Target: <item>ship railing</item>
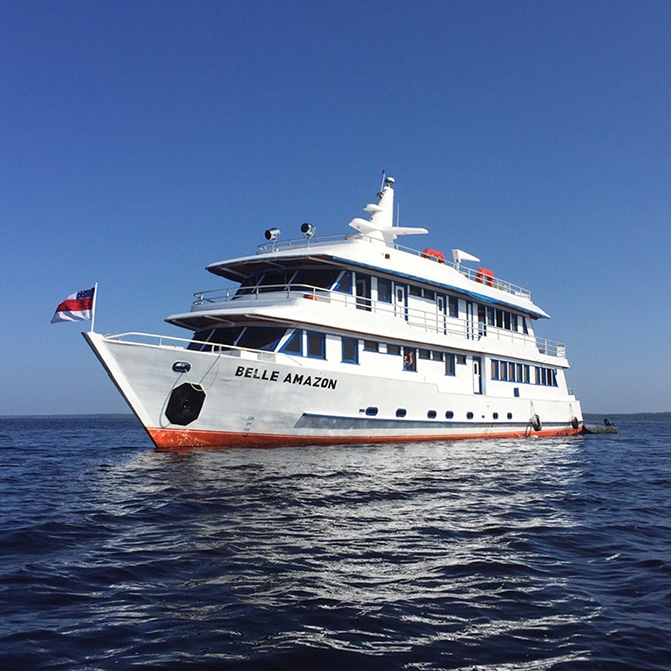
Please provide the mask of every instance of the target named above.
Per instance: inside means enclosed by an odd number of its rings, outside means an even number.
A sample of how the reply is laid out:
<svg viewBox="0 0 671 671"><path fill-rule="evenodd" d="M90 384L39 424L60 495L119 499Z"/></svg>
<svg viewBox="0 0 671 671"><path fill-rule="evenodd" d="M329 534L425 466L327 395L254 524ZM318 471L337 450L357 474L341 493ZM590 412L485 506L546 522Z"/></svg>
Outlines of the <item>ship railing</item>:
<svg viewBox="0 0 671 671"><path fill-rule="evenodd" d="M431 311L372 299L368 297L302 284L278 284L261 286L210 290L195 293L194 306L212 305L241 299L256 300L267 300L275 304L281 297L285 300L296 300L309 299L318 304L333 304L387 316L391 316L404 319L410 326L432 333L440 333L472 340L479 340L484 337L536 347L541 354L557 357L566 357L566 349L564 344L521 332L509 330L482 323L475 319L451 317L446 313L440 313L435 309Z"/></svg>
<svg viewBox="0 0 671 671"><path fill-rule="evenodd" d="M286 353L261 350L212 342L139 332L127 332L119 334L111 334L103 336L107 340L173 349L182 352L192 351L205 352L242 358L253 359L266 362L280 362L284 360L293 365L304 366L299 358ZM194 347L189 346L199 346L199 349Z"/></svg>
<svg viewBox="0 0 671 671"><path fill-rule="evenodd" d="M329 244L333 242L346 240L355 237L359 237L359 234L334 234L318 236L310 238L299 238L265 243L257 246L257 254L265 254L285 250L291 248L295 248L310 247L325 243Z"/></svg>
<svg viewBox="0 0 671 671"><path fill-rule="evenodd" d="M481 270L477 270L463 266L459 263L453 262L419 250L397 244L394 244L394 248L401 251L422 257L432 262L451 267L467 278L473 281L502 291L510 294L531 300L531 291L520 286L493 276L484 274Z"/></svg>
<svg viewBox="0 0 671 671"><path fill-rule="evenodd" d="M484 274L481 270L476 270L431 254L398 244L394 244L392 248L453 268L470 280L516 296L531 300L531 291L520 286L499 278ZM350 234L337 234L315 237L310 239L300 238L266 243L258 246L256 254L266 254L293 248L309 247L321 244L349 240L366 241L379 245L379 241L357 233Z"/></svg>

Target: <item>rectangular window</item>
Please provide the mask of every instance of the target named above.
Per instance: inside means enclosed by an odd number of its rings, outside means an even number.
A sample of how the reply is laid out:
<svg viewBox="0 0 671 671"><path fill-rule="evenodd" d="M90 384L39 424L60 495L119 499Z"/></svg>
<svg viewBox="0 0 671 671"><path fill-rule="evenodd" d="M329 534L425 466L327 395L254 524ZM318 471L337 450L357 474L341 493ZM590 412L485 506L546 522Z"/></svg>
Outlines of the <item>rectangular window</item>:
<svg viewBox="0 0 671 671"><path fill-rule="evenodd" d="M485 324L486 322L486 308L484 305L478 304L478 320L481 324Z"/></svg>
<svg viewBox="0 0 671 671"><path fill-rule="evenodd" d="M409 292L410 296L420 297L421 295L421 290L418 286L410 285L409 288Z"/></svg>
<svg viewBox="0 0 671 671"><path fill-rule="evenodd" d="M515 332L519 331L518 330L518 315L514 314L511 314L511 330Z"/></svg>
<svg viewBox="0 0 671 671"><path fill-rule="evenodd" d="M426 299L431 300L435 300L435 292L432 290L428 289L424 289L423 292L423 297Z"/></svg>
<svg viewBox="0 0 671 671"><path fill-rule="evenodd" d="M419 349L419 358L422 359L428 360L431 358L431 354L429 350L423 349Z"/></svg>
<svg viewBox="0 0 671 671"><path fill-rule="evenodd" d="M415 348L403 347L403 370L413 372L417 370L417 352Z"/></svg>
<svg viewBox="0 0 671 671"><path fill-rule="evenodd" d="M358 364L358 339L350 338L342 337L342 362Z"/></svg>
<svg viewBox="0 0 671 671"><path fill-rule="evenodd" d="M400 357L401 351L401 347L397 345L389 344L387 344L387 354L394 355L399 355Z"/></svg>
<svg viewBox="0 0 671 671"><path fill-rule="evenodd" d="M391 281L386 279L382 279L378 278L377 282L378 288L378 301L384 302L391 303L392 299L392 290Z"/></svg>
<svg viewBox="0 0 671 671"><path fill-rule="evenodd" d="M511 330L511 313L507 311L504 311L504 328L508 330Z"/></svg>
<svg viewBox="0 0 671 671"><path fill-rule="evenodd" d="M499 309L495 309L495 323L496 327L501 328L503 327L503 310Z"/></svg>
<svg viewBox="0 0 671 671"><path fill-rule="evenodd" d="M456 370L455 369L455 354L445 353L445 375L455 375Z"/></svg>
<svg viewBox="0 0 671 671"><path fill-rule="evenodd" d="M357 272L356 275L356 305L358 309L369 311L371 310L371 276Z"/></svg>
<svg viewBox="0 0 671 671"><path fill-rule="evenodd" d="M492 359L491 364L491 377L494 381L499 379L499 361Z"/></svg>
<svg viewBox="0 0 671 671"><path fill-rule="evenodd" d="M457 355L456 356L456 363L459 364L465 365L467 362L466 355L459 354Z"/></svg>
<svg viewBox="0 0 671 671"><path fill-rule="evenodd" d="M433 351L432 350L431 355L432 360L437 361L441 361L441 363L444 359L444 355L443 352L437 351Z"/></svg>
<svg viewBox="0 0 671 671"><path fill-rule="evenodd" d="M307 332L307 353L308 357L325 359L325 336L323 333Z"/></svg>
<svg viewBox="0 0 671 671"><path fill-rule="evenodd" d="M458 299L453 296L448 296L449 316L451 317L458 318L459 316L458 303Z"/></svg>
<svg viewBox="0 0 671 671"><path fill-rule="evenodd" d="M377 352L379 352L379 342L365 340L363 346L364 351Z"/></svg>

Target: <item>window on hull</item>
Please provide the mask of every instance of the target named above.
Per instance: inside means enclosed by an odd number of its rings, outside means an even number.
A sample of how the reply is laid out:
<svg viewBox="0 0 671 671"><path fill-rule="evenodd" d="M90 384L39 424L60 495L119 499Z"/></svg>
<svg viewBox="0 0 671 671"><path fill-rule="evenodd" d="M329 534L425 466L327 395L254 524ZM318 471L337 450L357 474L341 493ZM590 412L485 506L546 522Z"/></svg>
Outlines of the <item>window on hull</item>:
<svg viewBox="0 0 671 671"><path fill-rule="evenodd" d="M558 386L557 381L557 373L556 369L549 368L543 367L535 367L536 373L536 384L544 386Z"/></svg>
<svg viewBox="0 0 671 671"><path fill-rule="evenodd" d="M342 362L349 363L358 364L358 339L342 337Z"/></svg>
<svg viewBox="0 0 671 671"><path fill-rule="evenodd" d="M323 333L307 332L307 357L325 359L325 336Z"/></svg>
<svg viewBox="0 0 671 671"><path fill-rule="evenodd" d="M530 381L530 366L526 364L495 359L491 359L491 380L505 381L528 384Z"/></svg>

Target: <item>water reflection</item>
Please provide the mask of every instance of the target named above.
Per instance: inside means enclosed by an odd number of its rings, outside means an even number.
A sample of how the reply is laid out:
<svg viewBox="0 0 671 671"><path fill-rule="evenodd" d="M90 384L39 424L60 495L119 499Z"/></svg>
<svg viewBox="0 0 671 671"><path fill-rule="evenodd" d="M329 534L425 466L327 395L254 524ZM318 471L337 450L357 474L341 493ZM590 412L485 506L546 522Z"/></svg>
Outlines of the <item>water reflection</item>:
<svg viewBox="0 0 671 671"><path fill-rule="evenodd" d="M142 452L99 472L91 483L90 504L111 528L109 538L88 559L96 562L96 554L124 565L132 576L118 585L127 592L138 589L144 617L173 619L196 626L207 618L216 631L245 629L247 639L237 645L266 649L305 644L390 653L457 639L466 647L497 639L524 641L553 640L553 645L538 645L538 659L556 659L557 645L566 647L572 659L582 653L570 640L598 610L590 598L573 590L574 555L564 541L577 523L568 501L580 495L575 469L580 443L574 440L538 439L367 447L295 448L268 451L238 450L181 453ZM122 618L129 604L124 599L112 606ZM150 585L141 574L148 571L155 576Z"/></svg>

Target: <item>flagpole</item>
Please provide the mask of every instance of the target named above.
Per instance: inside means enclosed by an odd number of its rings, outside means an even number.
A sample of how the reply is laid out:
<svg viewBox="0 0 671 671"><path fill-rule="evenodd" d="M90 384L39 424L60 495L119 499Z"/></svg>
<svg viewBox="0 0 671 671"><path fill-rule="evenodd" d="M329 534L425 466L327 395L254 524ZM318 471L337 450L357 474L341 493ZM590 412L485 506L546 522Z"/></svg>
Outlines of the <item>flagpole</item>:
<svg viewBox="0 0 671 671"><path fill-rule="evenodd" d="M95 313L97 296L97 289L98 283L96 282L94 286L92 309L91 321L90 332L93 332L94 330Z"/></svg>

